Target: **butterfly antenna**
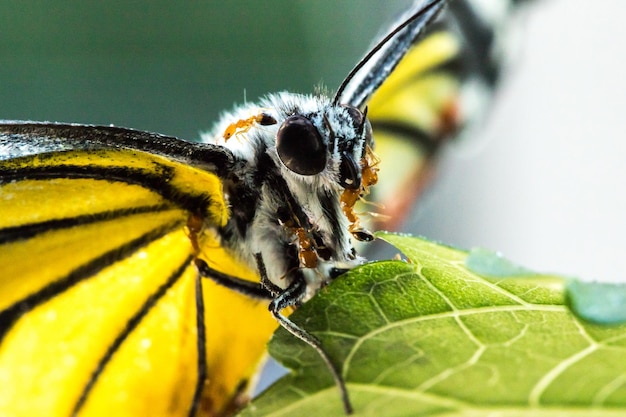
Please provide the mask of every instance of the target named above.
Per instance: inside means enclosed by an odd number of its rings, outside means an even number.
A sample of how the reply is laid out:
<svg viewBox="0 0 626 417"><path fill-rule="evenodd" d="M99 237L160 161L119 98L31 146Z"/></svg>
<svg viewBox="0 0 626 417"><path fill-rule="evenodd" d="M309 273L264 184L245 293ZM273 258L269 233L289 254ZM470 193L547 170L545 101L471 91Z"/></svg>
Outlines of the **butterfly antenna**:
<svg viewBox="0 0 626 417"><path fill-rule="evenodd" d="M364 58L360 60L356 66L352 69L348 75L343 81L337 91L333 99L333 105L338 105L341 96L349 83L355 76L372 58L378 52L391 40L400 32L413 22L421 17L432 9L439 6L443 0L436 0L420 10L395 28L379 42L366 54Z"/></svg>

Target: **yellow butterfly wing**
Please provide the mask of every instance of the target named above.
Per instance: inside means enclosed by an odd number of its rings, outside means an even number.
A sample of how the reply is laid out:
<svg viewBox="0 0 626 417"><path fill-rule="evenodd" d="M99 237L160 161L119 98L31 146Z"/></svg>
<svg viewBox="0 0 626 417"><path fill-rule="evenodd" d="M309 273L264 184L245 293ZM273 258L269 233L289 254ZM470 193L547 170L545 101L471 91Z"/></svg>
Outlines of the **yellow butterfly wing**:
<svg viewBox="0 0 626 417"><path fill-rule="evenodd" d="M197 415L222 415L236 406L265 351L265 344L276 324L263 303L199 278L192 260L200 256L216 269L255 281L258 277L225 253L208 227L198 230L189 226L191 220L199 218L208 226L222 226L228 218L217 169L225 158L217 150L123 129L44 125L3 125L0 145L9 155L0 164L0 415L96 416L101 415L131 416L142 415L176 416Z"/></svg>
<svg viewBox="0 0 626 417"><path fill-rule="evenodd" d="M393 230L398 228L431 178L436 164L436 158L445 142L462 134L482 116L499 78L502 67L509 55L503 46L510 46L507 37L517 26L512 21L518 8L524 5L525 1L503 1L497 4L479 4L471 0L449 1L440 16L411 47L395 69L372 97L368 105L368 113L376 142L375 150L381 159L378 185L373 188L373 200L382 206L379 226Z"/></svg>

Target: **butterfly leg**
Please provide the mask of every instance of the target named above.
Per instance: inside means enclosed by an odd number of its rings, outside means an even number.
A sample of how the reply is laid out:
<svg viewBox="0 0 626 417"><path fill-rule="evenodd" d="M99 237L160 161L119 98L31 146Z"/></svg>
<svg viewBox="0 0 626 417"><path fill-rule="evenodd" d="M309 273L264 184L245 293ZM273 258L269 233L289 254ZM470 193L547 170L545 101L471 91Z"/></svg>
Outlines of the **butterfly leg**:
<svg viewBox="0 0 626 417"><path fill-rule="evenodd" d="M259 253L256 258L261 278L261 284L246 280L220 272L212 268L202 259L195 259L194 261L200 275L233 290L252 297L272 300L269 306L269 310L282 327L294 336L302 340L314 349L320 356L331 373L336 385L340 391L341 398L346 414L352 414L353 410L345 383L341 375L324 350L319 340L280 313L284 308L297 305L304 295L306 290L306 282L302 273L297 273L295 280L284 290L272 285L267 276L262 258Z"/></svg>
<svg viewBox="0 0 626 417"><path fill-rule="evenodd" d="M283 290L270 302L269 309L272 314L282 327L294 336L302 340L316 351L325 363L331 373L335 383L339 389L342 403L346 414L352 414L353 410L345 382L339 371L332 362L318 339L280 313L285 308L297 305L305 294L307 286L304 276L298 271L295 278L289 286ZM264 265L261 257L259 253L257 260L262 283L269 282L266 275Z"/></svg>
<svg viewBox="0 0 626 417"><path fill-rule="evenodd" d="M212 268L203 260L198 258L194 260L198 273L203 277L208 278L221 285L245 295L256 298L265 299L274 299L273 294L263 286L256 282L246 280L230 275L223 273Z"/></svg>

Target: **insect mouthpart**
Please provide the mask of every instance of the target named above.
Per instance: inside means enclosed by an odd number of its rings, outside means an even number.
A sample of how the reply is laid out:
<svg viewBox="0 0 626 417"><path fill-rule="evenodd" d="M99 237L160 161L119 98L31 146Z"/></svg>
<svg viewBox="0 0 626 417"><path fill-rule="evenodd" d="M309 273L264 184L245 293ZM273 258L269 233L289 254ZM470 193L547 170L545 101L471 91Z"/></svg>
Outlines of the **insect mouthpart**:
<svg viewBox="0 0 626 417"><path fill-rule="evenodd" d="M358 200L369 194L369 188L377 183L378 179L378 169L379 159L368 144L365 147L365 155L361 160L358 169L358 186L346 186L340 198L340 202L344 213L350 222L349 231L356 240L368 242L375 240L373 234L361 226L358 215L355 211L355 206ZM344 166L343 160L341 167Z"/></svg>

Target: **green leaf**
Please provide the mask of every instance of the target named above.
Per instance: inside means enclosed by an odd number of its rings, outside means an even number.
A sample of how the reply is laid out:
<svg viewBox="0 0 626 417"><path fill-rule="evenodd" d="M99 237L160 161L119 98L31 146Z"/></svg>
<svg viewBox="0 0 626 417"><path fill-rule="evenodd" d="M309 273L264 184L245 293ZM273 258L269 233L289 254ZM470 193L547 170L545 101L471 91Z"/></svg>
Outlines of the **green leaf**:
<svg viewBox="0 0 626 417"><path fill-rule="evenodd" d="M564 279L536 274L491 278L473 272L466 267L467 252L412 237L380 233L378 237L391 243L403 252L409 261L386 261L367 264L338 279L295 312L290 318L318 338L344 375L357 416L380 416L597 416L626 415L626 325L608 326L587 323L574 316L564 303ZM255 399L241 414L247 416L343 416L338 392L327 370L315 351L279 328L269 345L270 354L293 371Z"/></svg>

